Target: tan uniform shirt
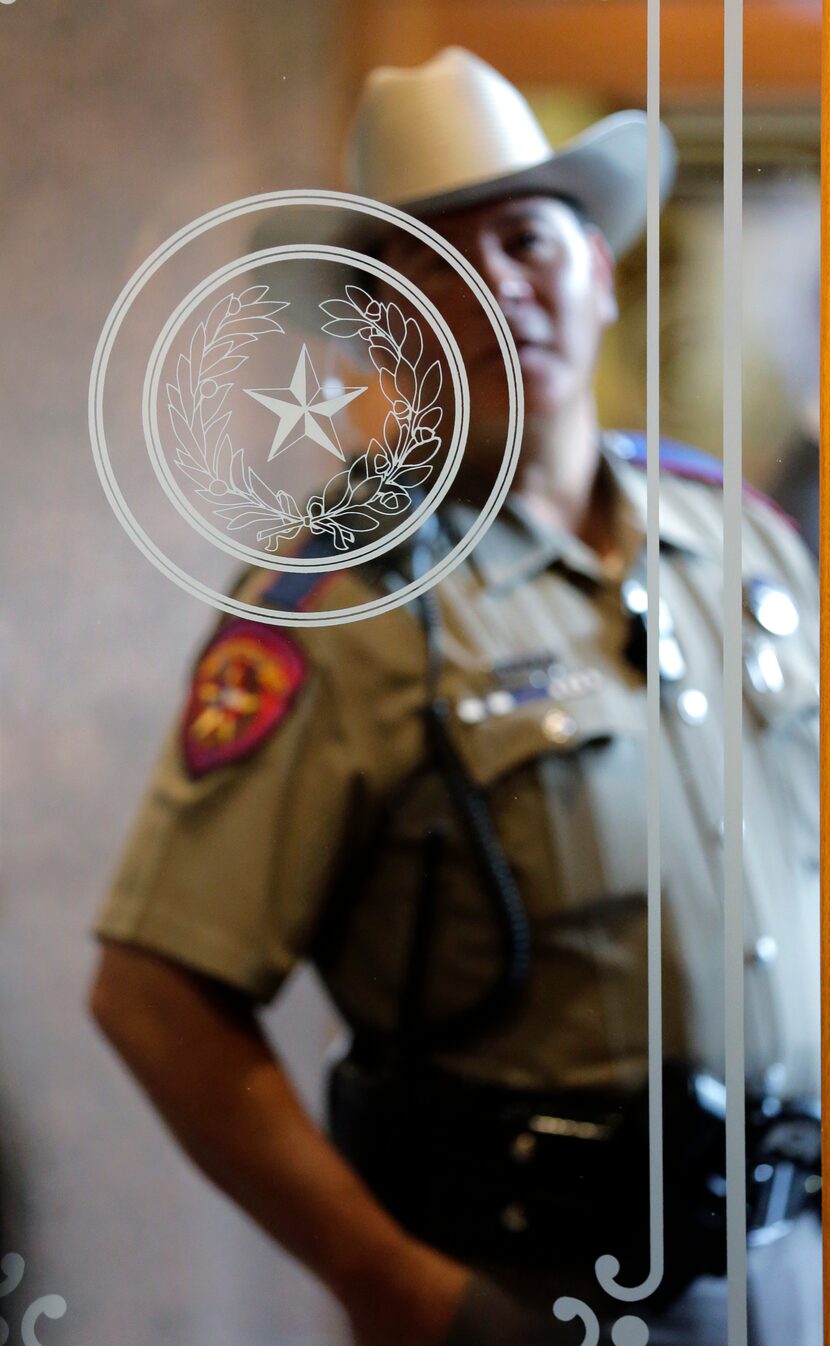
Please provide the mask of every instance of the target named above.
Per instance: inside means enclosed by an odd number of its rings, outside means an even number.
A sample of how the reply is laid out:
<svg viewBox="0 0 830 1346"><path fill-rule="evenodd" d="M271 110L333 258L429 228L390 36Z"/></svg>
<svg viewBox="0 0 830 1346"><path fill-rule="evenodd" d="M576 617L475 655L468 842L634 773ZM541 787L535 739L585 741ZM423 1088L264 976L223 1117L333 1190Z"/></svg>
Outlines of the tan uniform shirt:
<svg viewBox="0 0 830 1346"><path fill-rule="evenodd" d="M426 656L424 628L412 606L358 624L290 632L308 664L306 681L283 720L253 753L193 780L185 766L178 723L169 736L98 927L101 934L160 952L267 1001L300 959L313 956L349 875L347 919L321 971L346 1020L394 1031L427 834L441 828L438 919L427 997L429 1014L444 1014L478 999L499 969L499 944L469 847L425 743ZM640 570L645 528L645 473L625 460L625 439L604 459L613 484L619 566L611 568L571 535L540 529L515 506L505 510L474 553L436 591L442 613L444 658L440 690L453 706L452 735L473 779L483 788L526 906L534 938L531 978L517 1010L477 1041L442 1055L443 1065L501 1083L555 1087L640 1082L646 1070L647 731L645 675L625 653L633 623L620 584ZM819 1089L817 582L811 561L794 532L762 501L746 498L743 535L745 670L744 733L747 1065L749 1078L789 1094ZM718 486L663 474L661 495L661 590L676 643L668 642L669 664L679 652L686 671L664 686L661 731L665 1053L722 1074L724 1050L722 838L723 791L721 490ZM759 606L757 580L775 580L791 597L800 618L795 632L775 635L782 611ZM365 599L364 582L344 570L326 592L345 604Z"/></svg>

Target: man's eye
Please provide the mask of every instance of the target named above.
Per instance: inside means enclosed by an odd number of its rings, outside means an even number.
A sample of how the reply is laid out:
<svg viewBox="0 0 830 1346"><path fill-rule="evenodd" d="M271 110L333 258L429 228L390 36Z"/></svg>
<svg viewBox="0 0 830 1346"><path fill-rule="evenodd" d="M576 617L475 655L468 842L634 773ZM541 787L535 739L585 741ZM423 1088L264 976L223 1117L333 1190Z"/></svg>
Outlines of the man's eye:
<svg viewBox="0 0 830 1346"><path fill-rule="evenodd" d="M526 228L514 235L510 242L510 250L516 254L537 254L550 250L552 246L552 241L539 231L532 228Z"/></svg>

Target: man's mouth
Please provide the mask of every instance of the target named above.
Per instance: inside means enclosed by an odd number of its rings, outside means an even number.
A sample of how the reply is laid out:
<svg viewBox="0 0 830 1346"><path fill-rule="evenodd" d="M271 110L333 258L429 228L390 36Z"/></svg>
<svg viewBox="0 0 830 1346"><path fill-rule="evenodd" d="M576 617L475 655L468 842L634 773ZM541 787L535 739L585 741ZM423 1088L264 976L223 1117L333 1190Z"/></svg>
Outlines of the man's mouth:
<svg viewBox="0 0 830 1346"><path fill-rule="evenodd" d="M530 319L524 322L508 323L509 328L518 348L529 346L544 350L553 350L555 343L554 338L555 334L550 324L545 320L534 321Z"/></svg>

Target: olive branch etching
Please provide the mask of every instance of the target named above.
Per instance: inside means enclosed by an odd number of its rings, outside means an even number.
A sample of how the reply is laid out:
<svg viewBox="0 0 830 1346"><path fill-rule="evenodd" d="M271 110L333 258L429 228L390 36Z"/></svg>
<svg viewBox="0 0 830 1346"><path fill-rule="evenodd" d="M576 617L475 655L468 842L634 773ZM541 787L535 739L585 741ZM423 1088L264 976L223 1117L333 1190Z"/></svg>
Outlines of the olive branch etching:
<svg viewBox="0 0 830 1346"><path fill-rule="evenodd" d="M259 490L268 490L255 474L245 470L242 449L234 450L228 430L233 412L224 408L234 381L223 381L249 358L238 351L257 340L259 334L285 332L273 315L288 305L284 301L265 302L268 286L253 286L238 295L229 294L218 301L192 335L187 353L178 355L174 381L166 385L170 423L177 442L175 464L198 487L198 494L212 500L236 494L259 502Z"/></svg>
<svg viewBox="0 0 830 1346"><path fill-rule="evenodd" d="M28 1306L21 1319L21 1337L23 1346L42 1346L36 1330L41 1317L56 1320L64 1316L67 1309L66 1301L60 1296L47 1294L39 1297ZM22 1256L16 1253L9 1253L0 1258L0 1298L11 1295L20 1285L24 1277L26 1264ZM8 1324L4 1318L0 1315L0 1346L5 1346L9 1339L10 1331Z"/></svg>
<svg viewBox="0 0 830 1346"><path fill-rule="evenodd" d="M423 336L415 319L406 318L396 303L383 304L357 286L347 285L344 298L325 301L319 305L328 319L321 330L343 340L356 336L366 343L369 358L378 373L381 392L388 406L381 439L373 438L365 451L301 506L289 492L271 489L245 461L244 448L234 448L230 436L231 412L223 409L234 382L219 383L248 359L237 351L266 331L283 331L272 315L285 305L264 303L267 286L256 287L220 300L193 335L188 354L178 356L175 381L167 385L169 414L177 441L176 466L196 484L198 494L209 501L230 532L259 525L255 540L274 553L282 540L293 540L304 529L315 535L329 535L337 551L346 551L358 535L378 531L382 522L404 512L412 502L410 492L429 478L440 443L442 370L437 359L424 368Z"/></svg>

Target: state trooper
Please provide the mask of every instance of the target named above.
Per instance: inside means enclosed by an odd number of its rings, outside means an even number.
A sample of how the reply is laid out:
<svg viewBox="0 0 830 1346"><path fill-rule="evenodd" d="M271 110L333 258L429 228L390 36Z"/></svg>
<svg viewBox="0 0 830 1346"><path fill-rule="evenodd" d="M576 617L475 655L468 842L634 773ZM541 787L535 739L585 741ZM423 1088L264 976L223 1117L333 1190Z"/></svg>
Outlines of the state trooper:
<svg viewBox="0 0 830 1346"><path fill-rule="evenodd" d="M642 113L616 115L556 153L518 92L474 55L451 48L417 70L379 70L368 79L353 132L350 187L426 218L470 259L498 299L517 344L528 410L521 459L508 504L472 555L424 601L351 626L289 630L237 619L220 625L196 665L188 706L171 731L97 929L104 946L91 1001L95 1017L191 1158L267 1231L309 1267L344 1305L360 1346L486 1346L595 1340L573 1312L550 1312L561 1296L583 1301L613 1346L651 1342L720 1346L727 1338L723 1248L722 493L718 465L684 446L664 445L660 521L664 979L666 1272L659 1292L636 1308L604 1295L593 1273L597 1254L618 1254L627 1284L648 1273L645 1090L647 1076L645 542L646 492L643 438L599 429L592 382L603 330L615 319L614 262L645 226L646 127ZM817 585L812 563L794 530L766 501L747 490L743 513L746 1000L751 1343L819 1343L819 1224L809 1208L818 1188ZM330 1080L330 1142L308 1118L256 1017L301 959L313 959L354 1040ZM456 283L414 240L387 243L387 259L440 303L453 331L479 353L467 366L477 418L466 459L485 464L505 415L487 336ZM346 569L326 584L344 606L365 598L367 580ZM464 529L471 500L455 495L437 526ZM663 193L670 189L674 152L664 132ZM252 575L239 594L260 592Z"/></svg>

